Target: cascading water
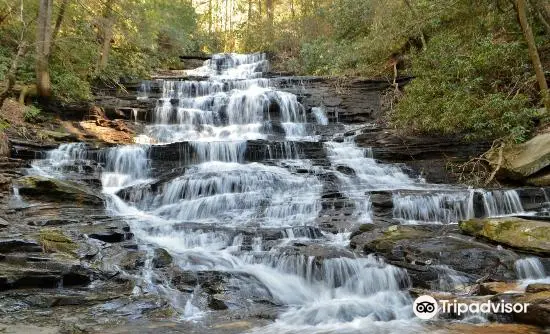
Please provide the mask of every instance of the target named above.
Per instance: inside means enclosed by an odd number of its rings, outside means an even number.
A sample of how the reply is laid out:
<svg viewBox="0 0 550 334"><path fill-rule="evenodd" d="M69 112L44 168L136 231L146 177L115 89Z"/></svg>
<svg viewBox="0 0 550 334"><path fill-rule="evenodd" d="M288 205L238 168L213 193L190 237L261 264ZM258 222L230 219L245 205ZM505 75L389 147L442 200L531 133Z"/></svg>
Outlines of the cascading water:
<svg viewBox="0 0 550 334"><path fill-rule="evenodd" d="M529 257L520 259L515 262L515 267L516 273L520 283L521 287L525 288L527 285L535 283L550 283L550 276L548 276L544 267L540 259L536 257Z"/></svg>
<svg viewBox="0 0 550 334"><path fill-rule="evenodd" d="M403 223L455 223L459 220L474 217L472 190L426 184L422 179L409 176L396 165L383 164L375 160L371 150L358 147L355 142L355 134L320 143L312 129L329 125L328 119L321 107L307 110L294 94L278 90L271 81L261 76L270 67L264 54L242 55L215 55L201 67L188 73L204 80L160 81L162 91L150 123L139 137L139 144L92 150L81 144L62 145L45 159L34 162L33 172L53 177L64 177L68 169L80 166L75 172L82 173L92 167L100 173L103 191L108 198L108 208L113 215L125 217L141 247L149 256L134 293L158 293L170 300L183 319L197 321L208 314L206 306L200 303L200 287L181 292L155 273L151 260L153 247L161 247L172 255L178 270L196 275L212 272L230 277L229 281L246 303L253 296L282 307L275 322L256 331L264 333L295 333L364 332L365 328L372 332L391 333L422 332L423 328L413 315L411 298L406 289L411 285L406 272L372 255L360 259L346 249L350 230L335 235L322 230L318 225L324 206L326 192L337 193L353 204L353 211L350 215L354 225L374 222L369 192L380 191L393 193L393 217ZM488 215L507 215L523 211L517 193L492 191L483 193L483 205ZM468 280L450 268L440 266L436 290L457 290ZM174 155L180 159L171 163L152 153L174 144L187 144ZM297 251L309 247L333 251L335 256ZM137 98L149 98L152 83L145 81ZM247 161L251 149L261 150L262 161ZM307 151L317 145L324 156L307 157ZM528 271L523 263L518 263L518 274ZM327 191L327 179L332 183Z"/></svg>
<svg viewBox="0 0 550 334"><path fill-rule="evenodd" d="M425 222L449 224L450 223L456 223L461 220L474 217L472 200L473 192L462 192L431 194L407 194L397 193L393 195L393 216L400 221L404 223L412 223Z"/></svg>
<svg viewBox="0 0 550 334"><path fill-rule="evenodd" d="M134 233L144 243L151 243L166 249L177 257L179 266L185 270L217 270L246 273L239 283L243 291L249 291L259 284L274 302L293 307L283 314L272 330L277 331L279 326L320 328L362 319L374 323L411 322L410 296L402 290L409 285L406 272L373 257L364 259L346 258L325 259L285 253L284 247L294 240L305 242L329 242L322 234L311 229L321 208L320 202L323 186L317 175L317 169L310 163L296 160L301 154L289 140L313 140L308 132L306 111L293 94L275 90L266 79L259 78L266 65L265 56L216 56L192 74L208 75L211 79L204 81L164 82L162 96L153 117L155 123L146 127L146 134L158 143L188 141L193 149L195 165L189 167L180 175L163 183L156 191L141 191L130 207L114 194L113 189L147 179L147 162L142 160L145 147L136 145L108 152L104 186L112 196L112 209L118 214L141 215L131 222ZM369 200L360 187L364 184L369 189L380 187L395 188L399 185L415 183L397 168L380 165L352 142L326 143L335 168L340 164L357 169L355 175L362 182L356 185L346 176L340 175L345 192L357 201L358 214L368 219ZM275 164L247 163L242 155L247 149L247 140L277 138L277 133L272 130L277 123L284 131L285 143L270 146L268 155ZM279 242L264 243L261 232L250 241L242 234L233 235L225 230L228 226L281 229ZM189 316L199 314L190 297L183 313ZM208 228L182 228L181 222L198 223ZM251 253L242 253L245 242L250 242ZM127 159L133 159L135 166L133 170L128 169Z"/></svg>
<svg viewBox="0 0 550 334"><path fill-rule="evenodd" d="M476 217L474 200L476 199L475 193L479 194L480 206L484 209L478 213L478 217L495 217L512 215L525 213L518 194L515 190L497 190L487 191L479 189L475 190L471 190L461 190L450 192L419 192L410 194L402 192L393 193L393 214L394 218L405 224L427 223L426 222L442 224L458 223L461 220L471 219Z"/></svg>
<svg viewBox="0 0 550 334"><path fill-rule="evenodd" d="M491 217L498 216L503 216L507 215L523 213L524 212L522 204L518 194L515 190L495 190L493 191L483 192L483 199L484 205L487 215Z"/></svg>

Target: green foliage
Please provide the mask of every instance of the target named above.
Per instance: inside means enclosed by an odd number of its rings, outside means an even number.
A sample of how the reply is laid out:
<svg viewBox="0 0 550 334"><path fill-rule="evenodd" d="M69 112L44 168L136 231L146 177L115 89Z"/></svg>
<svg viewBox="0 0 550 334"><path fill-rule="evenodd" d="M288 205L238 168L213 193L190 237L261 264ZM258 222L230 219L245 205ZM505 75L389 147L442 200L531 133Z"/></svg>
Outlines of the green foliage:
<svg viewBox="0 0 550 334"><path fill-rule="evenodd" d="M64 101L85 100L91 97L92 85L102 81L110 84L117 83L124 79L146 78L154 69L168 65L176 67L179 63L178 55L198 50L199 45L193 36L197 29L195 11L189 0L179 1L165 0L149 1L119 0L113 1L92 0L83 2L68 1L61 27L52 45L49 67L54 97ZM0 0L0 13L8 13L0 27L0 80L3 79L12 62L22 38L28 46L24 55L19 61L16 77L19 84L27 84L35 82L35 49L37 6L38 2L31 0ZM106 22L106 8L109 3L112 9L113 28L109 55L106 68L100 71L98 67ZM51 24L53 28L59 13L60 2L54 7ZM24 8L22 14L19 8Z"/></svg>
<svg viewBox="0 0 550 334"><path fill-rule="evenodd" d="M35 122L38 118L40 116L41 110L37 107L33 105L30 105L25 107L25 111L24 116L25 121L30 122Z"/></svg>
<svg viewBox="0 0 550 334"><path fill-rule="evenodd" d="M406 88L404 97L398 104L392 116L394 125L423 132L451 134L462 133L473 139L480 138L492 138L508 136L515 141L524 141L532 129L535 110L528 96L530 91L524 88L530 76L529 61L523 45L517 40L498 33L486 32L486 27L463 25L460 30L455 28L443 30L431 38L427 50L414 52L411 57L415 78ZM492 16L493 22L501 18Z"/></svg>

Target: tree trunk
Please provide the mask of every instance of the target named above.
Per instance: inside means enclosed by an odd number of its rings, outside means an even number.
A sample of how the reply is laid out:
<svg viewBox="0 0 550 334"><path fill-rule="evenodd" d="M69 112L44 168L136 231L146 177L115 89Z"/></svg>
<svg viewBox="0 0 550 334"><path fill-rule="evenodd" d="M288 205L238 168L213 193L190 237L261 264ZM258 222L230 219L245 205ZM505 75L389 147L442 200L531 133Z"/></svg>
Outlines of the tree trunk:
<svg viewBox="0 0 550 334"><path fill-rule="evenodd" d="M60 30L64 17L65 12L70 0L63 0L63 1L60 6L52 36L52 45L55 44L55 41L58 34Z"/></svg>
<svg viewBox="0 0 550 334"><path fill-rule="evenodd" d="M98 68L101 71L105 69L108 63L108 59L111 45L111 41L113 34L114 17L112 9L115 1L111 0L106 2L105 9L103 17L103 32L101 49Z"/></svg>
<svg viewBox="0 0 550 334"><path fill-rule="evenodd" d="M228 9L229 3L228 5L228 0L225 0L224 3L225 14L223 28L225 33L228 29Z"/></svg>
<svg viewBox="0 0 550 334"><path fill-rule="evenodd" d="M48 67L51 44L51 30L50 25L52 13L52 6L53 0L40 0L39 13L37 25L36 52L36 68L37 90L38 96L47 98L47 97L51 96L51 85L49 71Z"/></svg>
<svg viewBox="0 0 550 334"><path fill-rule="evenodd" d="M550 111L550 95L545 77L543 68L541 63L532 31L526 13L526 0L516 0L516 8L519 20L526 42L527 42L529 55L536 74L537 81L539 85L540 94L547 112Z"/></svg>
<svg viewBox="0 0 550 334"><path fill-rule="evenodd" d="M248 5L247 22L247 33L249 33L250 27L250 22L252 18L252 0L248 0Z"/></svg>
<svg viewBox="0 0 550 334"><path fill-rule="evenodd" d="M262 1L260 0L258 0L258 8L260 19L262 15L263 10L262 12Z"/></svg>
<svg viewBox="0 0 550 334"><path fill-rule="evenodd" d="M209 0L208 3L208 16L209 14L208 23L208 28L209 34L212 34L212 31L213 15L212 0Z"/></svg>
<svg viewBox="0 0 550 334"><path fill-rule="evenodd" d="M273 34L274 13L274 0L266 0L267 23L268 25L268 36L270 41L272 40Z"/></svg>
<svg viewBox="0 0 550 334"><path fill-rule="evenodd" d="M16 81L16 73L18 66L19 59L25 54L27 45L24 40L20 40L18 46L16 54L12 61L11 65L6 75L6 81L4 89L0 94L0 109L2 106L4 101L9 95Z"/></svg>

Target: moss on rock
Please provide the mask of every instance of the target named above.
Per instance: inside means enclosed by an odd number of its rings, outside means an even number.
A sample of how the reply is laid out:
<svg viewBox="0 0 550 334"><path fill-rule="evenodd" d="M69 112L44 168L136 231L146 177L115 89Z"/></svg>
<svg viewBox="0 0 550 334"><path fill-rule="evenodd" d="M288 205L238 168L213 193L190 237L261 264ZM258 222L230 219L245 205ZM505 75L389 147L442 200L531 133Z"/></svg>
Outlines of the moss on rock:
<svg viewBox="0 0 550 334"><path fill-rule="evenodd" d="M52 253L63 253L71 255L74 255L78 247L71 239L58 229L42 229L39 234L39 239L44 251Z"/></svg>
<svg viewBox="0 0 550 334"><path fill-rule="evenodd" d="M486 239L498 243L502 244L528 252L540 254L550 254L550 226L547 222L523 219L512 217L502 217L504 218L476 219L460 222L459 226L463 233Z"/></svg>

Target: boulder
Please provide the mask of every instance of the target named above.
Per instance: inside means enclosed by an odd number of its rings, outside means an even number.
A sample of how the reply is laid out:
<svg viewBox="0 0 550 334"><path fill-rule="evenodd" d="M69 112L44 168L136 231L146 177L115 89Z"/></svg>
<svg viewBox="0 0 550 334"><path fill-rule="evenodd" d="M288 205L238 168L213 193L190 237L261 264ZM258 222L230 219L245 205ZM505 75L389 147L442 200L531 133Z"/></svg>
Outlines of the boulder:
<svg viewBox="0 0 550 334"><path fill-rule="evenodd" d="M541 187L546 187L550 186L550 172L548 173L538 173L535 175L527 179L527 183L534 186Z"/></svg>
<svg viewBox="0 0 550 334"><path fill-rule="evenodd" d="M536 136L525 143L507 147L503 150L502 161L499 172L504 176L514 179L521 180L526 178L536 173L546 167L550 165L550 133L545 133ZM495 167L498 166L499 154L496 150L491 152L488 156L491 165Z"/></svg>
<svg viewBox="0 0 550 334"><path fill-rule="evenodd" d="M66 202L98 206L103 206L103 199L99 196L88 190L82 185L73 182L60 180L41 176L24 176L15 181L19 188L20 195L43 200L57 202Z"/></svg>
<svg viewBox="0 0 550 334"><path fill-rule="evenodd" d="M513 217L502 217L504 218L480 219L476 219L460 222L459 225L462 232L477 237L501 244L527 252L546 255L550 254L550 226L549 222L531 220Z"/></svg>
<svg viewBox="0 0 550 334"><path fill-rule="evenodd" d="M514 303L528 303L527 312L515 313L512 314L514 321L544 327L550 326L550 291L543 291L535 293L527 293L523 295L516 296L513 300Z"/></svg>
<svg viewBox="0 0 550 334"><path fill-rule="evenodd" d="M156 248L154 251L154 256L152 262L153 266L156 268L160 268L169 266L172 263L173 259L171 255L165 249L161 248Z"/></svg>
<svg viewBox="0 0 550 334"><path fill-rule="evenodd" d="M350 242L350 248L369 253L377 253L383 255L390 263L404 268L408 271L414 286L428 288L437 283L441 274L436 265L445 265L467 277L471 282L485 276L492 280L508 280L515 279L514 262L518 257L515 253L478 242L462 237L454 226L420 225L394 225L389 227L364 229L362 233L356 232Z"/></svg>

